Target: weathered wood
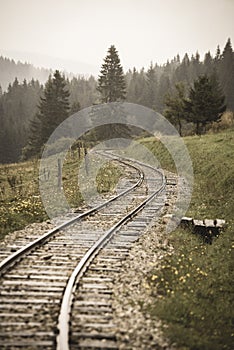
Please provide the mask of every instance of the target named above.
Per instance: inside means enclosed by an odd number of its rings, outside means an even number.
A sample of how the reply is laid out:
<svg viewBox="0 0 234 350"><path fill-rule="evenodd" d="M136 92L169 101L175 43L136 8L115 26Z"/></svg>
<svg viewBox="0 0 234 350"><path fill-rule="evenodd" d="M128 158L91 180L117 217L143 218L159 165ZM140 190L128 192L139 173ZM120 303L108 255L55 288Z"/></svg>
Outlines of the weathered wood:
<svg viewBox="0 0 234 350"><path fill-rule="evenodd" d="M188 217L182 217L180 225L184 228L192 228L193 224L194 226L193 219L189 217Z"/></svg>
<svg viewBox="0 0 234 350"><path fill-rule="evenodd" d="M226 225L226 221L221 219L215 219L214 222L215 226L222 228L224 228Z"/></svg>
<svg viewBox="0 0 234 350"><path fill-rule="evenodd" d="M193 226L193 232L197 234L201 234L201 235L205 236L207 231L206 228L206 227L202 220L193 220L194 225Z"/></svg>
<svg viewBox="0 0 234 350"><path fill-rule="evenodd" d="M193 233L202 235L204 239L206 242L211 244L212 242L213 237L217 237L224 228L225 226L225 220L217 219L213 220L209 219L201 220L196 220L189 217L182 217L180 224L182 228L190 228Z"/></svg>

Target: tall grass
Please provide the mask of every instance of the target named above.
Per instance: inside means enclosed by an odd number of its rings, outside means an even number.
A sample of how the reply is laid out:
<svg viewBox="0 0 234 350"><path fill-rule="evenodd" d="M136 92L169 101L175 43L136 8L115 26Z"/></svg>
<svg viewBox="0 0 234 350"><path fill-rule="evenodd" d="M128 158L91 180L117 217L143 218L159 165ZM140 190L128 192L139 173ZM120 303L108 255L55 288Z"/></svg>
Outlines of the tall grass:
<svg viewBox="0 0 234 350"><path fill-rule="evenodd" d="M207 244L199 237L186 230L178 229L170 234L169 241L174 247L174 253L163 259L160 269L153 268L148 277L151 288L151 292L154 297L154 303L146 306L152 317L158 317L164 321L164 331L172 343L176 343L179 350L189 349L194 350L207 350L234 349L234 327L233 296L234 264L233 260L234 202L234 130L229 130L225 132L197 137L190 137L184 138L193 162L195 181L193 195L187 215L199 219L212 219L219 218L227 220L227 228L211 245ZM163 151L155 142L148 142L151 149L163 159ZM166 156L164 166L171 168Z"/></svg>
<svg viewBox="0 0 234 350"><path fill-rule="evenodd" d="M28 161L28 162L6 165L0 165L0 239L2 239L7 233L25 227L28 223L39 222L48 219L41 198L39 189L39 180L38 175L39 171L39 161ZM78 170L85 152L81 149L81 156L79 160L77 151L68 154L64 163L63 168L62 179L64 192L70 207L75 208L81 206L84 202L78 184ZM113 190L122 173L120 168L110 162L108 162L99 169L96 180L97 193L105 193ZM40 180L44 182L49 175L45 168L45 175Z"/></svg>

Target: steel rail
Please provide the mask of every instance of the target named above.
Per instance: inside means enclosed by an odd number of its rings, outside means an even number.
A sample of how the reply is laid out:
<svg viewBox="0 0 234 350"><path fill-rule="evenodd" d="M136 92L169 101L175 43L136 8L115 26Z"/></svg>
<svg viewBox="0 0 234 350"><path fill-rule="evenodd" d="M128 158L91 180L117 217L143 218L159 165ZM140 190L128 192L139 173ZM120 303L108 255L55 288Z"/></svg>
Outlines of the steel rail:
<svg viewBox="0 0 234 350"><path fill-rule="evenodd" d="M47 240L60 231L63 230L74 223L79 221L86 217L95 213L112 203L114 201L120 198L133 190L137 187L143 182L144 176L143 172L136 167L130 164L123 162L125 161L118 160L119 162L124 164L135 169L139 173L139 178L137 182L129 188L120 193L114 197L95 207L61 224L50 230L43 235L18 250L0 262L0 275L4 273L9 268L14 265L17 261L27 253L31 251L35 248L40 246L46 242Z"/></svg>
<svg viewBox="0 0 234 350"><path fill-rule="evenodd" d="M138 160L132 158L126 157L121 156L113 153L109 153L109 151L96 151L96 153L102 154L109 158L117 160L121 162L121 159L125 158L125 161L132 162L143 166L158 172L163 176L161 177L165 177L163 173L158 169L148 164L142 162Z"/></svg>
<svg viewBox="0 0 234 350"><path fill-rule="evenodd" d="M166 179L163 173L157 169L150 166L146 165L148 167L159 173L161 176L162 181L162 185L147 198L134 209L120 220L100 237L96 243L89 249L80 261L74 270L69 279L67 285L65 289L60 311L58 322L57 350L69 350L69 324L71 308L73 296L73 292L75 291L76 285L80 280L84 272L92 261L103 247L108 243L115 233L119 228L133 217L140 211L157 195L162 192L166 185Z"/></svg>

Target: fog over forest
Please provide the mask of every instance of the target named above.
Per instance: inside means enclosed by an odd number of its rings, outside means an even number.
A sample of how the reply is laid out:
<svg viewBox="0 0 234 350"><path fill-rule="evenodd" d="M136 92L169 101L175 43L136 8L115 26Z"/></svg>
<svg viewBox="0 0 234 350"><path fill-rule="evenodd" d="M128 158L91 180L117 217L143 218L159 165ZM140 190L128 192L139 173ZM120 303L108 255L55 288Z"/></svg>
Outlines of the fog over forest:
<svg viewBox="0 0 234 350"><path fill-rule="evenodd" d="M182 58L178 55L172 59L168 60L165 64L159 65L152 60L151 64L138 70L134 67L123 73L126 84L126 94L125 98L126 102L136 103L151 108L160 113L164 113L165 109L165 99L168 94L174 94L176 83L183 83L187 94L197 77L202 75L215 76L220 86L225 97L226 109L234 111L234 102L233 98L234 92L234 54L231 41L232 40L228 39L224 48L217 47L216 53L213 57L209 50L202 59L197 51L191 57L186 53ZM11 162L20 161L22 154L22 150L27 144L31 131L31 124L38 110L38 106L40 99L44 94L45 84L49 76L53 76L54 70L43 68L35 68L32 64L19 62L0 56L0 120L1 124L0 137L0 150L1 157L0 162ZM69 95L70 113L84 108L100 102L100 95L97 90L98 79L92 76L65 74L66 84Z"/></svg>

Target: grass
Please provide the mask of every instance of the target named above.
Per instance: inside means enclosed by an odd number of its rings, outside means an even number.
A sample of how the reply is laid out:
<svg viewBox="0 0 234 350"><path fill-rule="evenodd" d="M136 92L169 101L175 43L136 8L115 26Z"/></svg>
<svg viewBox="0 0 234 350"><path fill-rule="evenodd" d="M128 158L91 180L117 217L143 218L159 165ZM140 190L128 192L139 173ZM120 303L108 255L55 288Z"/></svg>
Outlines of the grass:
<svg viewBox="0 0 234 350"><path fill-rule="evenodd" d="M184 139L190 153L193 163L195 179L193 195L187 215L198 219L213 218L221 218L227 221L228 227L222 235L213 241L212 245L205 244L199 237L186 230L178 229L171 233L169 239L174 248L174 253L163 258L160 270L153 267L148 279L155 302L146 306L152 317L158 317L165 322L164 332L172 343L177 343L177 350L233 350L234 333L233 328L233 273L234 269L232 255L234 246L232 242L234 223L233 215L234 209L234 130L229 131L197 137L188 137ZM28 162L4 166L0 166L1 208L0 206L1 236L14 229L18 229L30 222L40 221L46 219L46 214L41 203L38 188L37 173L38 163ZM77 158L68 157L64 168L63 179L65 192L69 202L73 207L82 204L82 198L77 185L77 173L78 165ZM121 170L109 163L100 169L97 175L98 181L98 191L102 193L111 190L121 175ZM160 143L149 138L142 141L157 157L163 167L171 171L175 169L171 156Z"/></svg>
<svg viewBox="0 0 234 350"><path fill-rule="evenodd" d="M33 222L40 222L49 218L46 213L40 196L38 175L39 169L39 161L29 161L21 163L5 165L0 165L0 240L9 232L20 229ZM64 163L62 176L64 192L70 207L78 207L82 205L84 200L78 186L78 169L80 164L83 159L83 153L78 161L77 151L72 154L68 154ZM97 193L105 193L113 190L122 173L119 167L110 162L106 162L98 171L96 179ZM46 178L41 181L47 181Z"/></svg>
<svg viewBox="0 0 234 350"><path fill-rule="evenodd" d="M147 310L150 311L152 317L158 317L163 321L165 334L178 350L216 350L225 349L230 350L234 348L234 329L233 295L234 265L233 261L234 199L234 131L230 130L217 134L205 135L201 137L186 137L185 142L189 150L193 163L195 180L193 195L187 215L199 219L209 218L213 219L218 218L227 220L227 229L217 238L213 241L212 245L207 244L198 236L187 230L177 229L170 234L169 241L174 247L174 253L164 258L160 269L153 268L148 277L154 301L151 305L147 305ZM143 144L148 145L161 159L162 164L170 169L174 168L168 157L163 157L165 151L154 142L149 140Z"/></svg>
<svg viewBox="0 0 234 350"><path fill-rule="evenodd" d="M97 182L97 189L98 193L107 193L113 191L120 178L123 174L120 168L112 163L109 162L103 166L98 172L96 180Z"/></svg>
<svg viewBox="0 0 234 350"><path fill-rule="evenodd" d="M3 238L6 233L18 229L23 228L26 224L43 220L47 218L47 217L39 197L37 166L37 162L24 162L24 163L5 165L0 165L0 203L1 201L0 210L0 238Z"/></svg>

